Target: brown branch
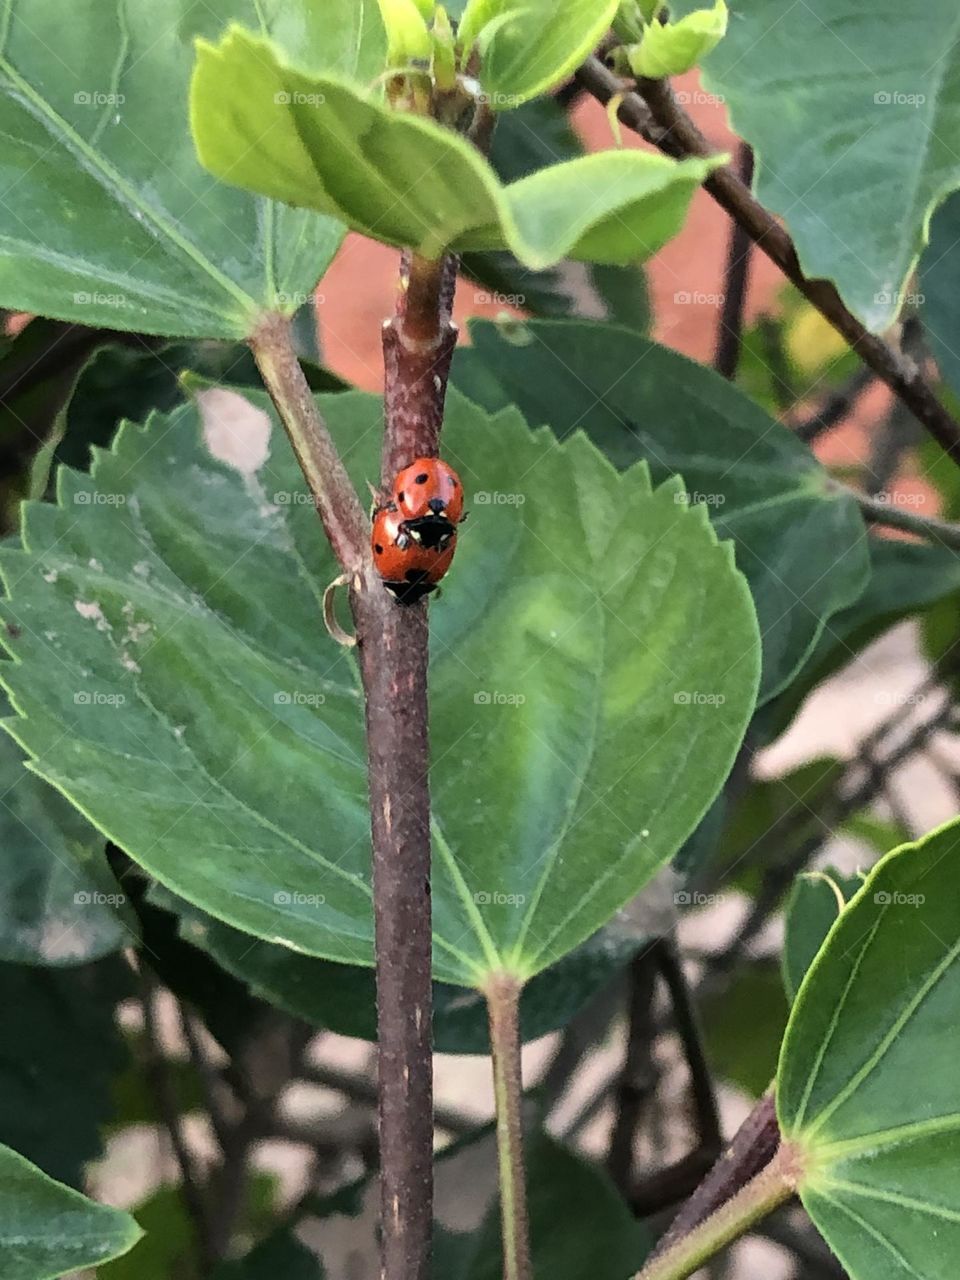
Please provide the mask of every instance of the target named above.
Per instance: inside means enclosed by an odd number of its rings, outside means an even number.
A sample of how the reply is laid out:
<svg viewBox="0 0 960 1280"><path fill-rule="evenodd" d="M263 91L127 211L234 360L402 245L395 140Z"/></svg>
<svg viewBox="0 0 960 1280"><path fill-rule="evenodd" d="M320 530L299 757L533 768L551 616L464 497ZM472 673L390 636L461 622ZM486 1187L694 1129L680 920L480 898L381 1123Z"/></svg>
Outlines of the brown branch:
<svg viewBox="0 0 960 1280"><path fill-rule="evenodd" d="M648 1262L659 1257L709 1218L747 1185L769 1164L778 1150L780 1139L773 1094L769 1092L762 1097L736 1134L727 1149L687 1201L667 1231L659 1241Z"/></svg>
<svg viewBox="0 0 960 1280"><path fill-rule="evenodd" d="M830 322L869 367L889 386L954 460L960 464L960 426L937 397L914 361L872 333L849 311L831 281L808 279L800 266L796 248L788 232L764 206L759 203L731 167L722 165L705 180L704 187L807 299ZM716 151L677 102L667 81L643 80L638 83L639 93L625 93L617 113L621 122L673 158L711 157ZM623 83L596 58L590 58L577 72L580 82L604 104L623 91Z"/></svg>

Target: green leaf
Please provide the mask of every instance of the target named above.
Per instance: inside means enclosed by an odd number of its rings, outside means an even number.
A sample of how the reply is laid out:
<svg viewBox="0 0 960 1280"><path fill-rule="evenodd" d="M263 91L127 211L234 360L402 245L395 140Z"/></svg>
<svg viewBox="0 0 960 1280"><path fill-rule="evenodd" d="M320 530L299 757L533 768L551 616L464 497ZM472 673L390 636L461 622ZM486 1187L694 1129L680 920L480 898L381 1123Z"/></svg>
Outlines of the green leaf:
<svg viewBox="0 0 960 1280"><path fill-rule="evenodd" d="M161 8L147 0L63 6L56 0L33 0L28 21L10 19L0 59L0 124L10 171L0 206L0 302L5 307L113 329L197 336L245 337L264 308L291 310L312 289L341 242L343 227L310 213L296 212L209 182L195 158L185 105L195 36L217 34L231 18L256 23L264 7L251 0L215 0L202 6L183 0ZM268 29L296 56L308 60L324 49L321 65L354 75L367 65L370 21L357 16L374 7L341 0L321 8L303 0L280 6Z"/></svg>
<svg viewBox="0 0 960 1280"><path fill-rule="evenodd" d="M471 252L461 256L461 270L484 287L484 295L475 295L475 301L498 301L504 306L513 305L542 318L560 318L580 314L620 321L643 331L649 326L650 310L645 274L639 265L622 268L566 262L540 272L531 271L506 252ZM572 127L568 114L554 99L542 97L500 117L493 139L490 160L501 182L509 183L556 163L583 155L583 146Z"/></svg>
<svg viewBox="0 0 960 1280"><path fill-rule="evenodd" d="M703 1028L708 1057L713 1070L751 1097L758 1097L767 1090L776 1071L778 1053L787 1019L788 1008L777 966L765 961L759 961L743 969L727 988L708 994L702 1005Z"/></svg>
<svg viewBox="0 0 960 1280"><path fill-rule="evenodd" d="M136 1218L146 1235L134 1253L125 1255L98 1268L97 1280L177 1280L198 1280L199 1274L196 1256L196 1230L185 1204L181 1188L177 1186L161 1186L149 1199L135 1207Z"/></svg>
<svg viewBox="0 0 960 1280"><path fill-rule="evenodd" d="M863 885L863 877L843 875L831 868L821 871L805 873L796 878L785 908L785 934L782 964L783 983L790 1003L794 1001L803 979L838 916L848 901Z"/></svg>
<svg viewBox="0 0 960 1280"><path fill-rule="evenodd" d="M5 1280L51 1280L82 1268L95 1266L130 1250L142 1234L134 1219L124 1212L97 1204L69 1188L54 1181L9 1148L0 1147L0 1266Z"/></svg>
<svg viewBox="0 0 960 1280"><path fill-rule="evenodd" d="M0 742L0 843L5 855L0 896L0 961L57 966L74 965L96 959L135 940L134 922L120 912L125 897L105 862L103 837L57 792L25 767L21 750L6 736Z"/></svg>
<svg viewBox="0 0 960 1280"><path fill-rule="evenodd" d="M929 216L946 193L960 185L960 157L950 141L960 128L960 12L953 0L927 0L920 23L910 5L893 5L881 11L861 0L813 0L799 6L791 0L740 0L728 35L705 63L705 85L725 99L735 131L753 146L758 156L757 195L764 204L787 221L807 276L834 280L847 305L875 332L887 328L910 295L909 276L926 241ZM684 0L673 7L688 13L698 0Z"/></svg>
<svg viewBox="0 0 960 1280"><path fill-rule="evenodd" d="M311 954L352 963L372 963L368 819L360 695L352 660L323 633L319 597L336 570L286 438L270 418L232 392L214 389L169 417L122 429L110 454L98 454L91 477L60 471L59 505L32 504L25 509L24 550L0 555L12 596L6 611L20 631L3 674L21 718L8 727L37 760L35 766L147 871L180 896L242 930ZM510 412L491 418L453 392L448 405L444 450L473 493L471 525L432 621L435 975L454 984L474 985L494 966L531 977L574 948L610 918L674 854L714 799L737 751L755 696L759 646L750 594L702 509L680 503L676 481L653 491L643 464L618 475L582 435L560 444ZM376 474L381 402L348 392L322 399L323 410L357 485ZM63 644L54 663L42 632L53 629ZM95 689L97 700L77 706L76 688Z"/></svg>
<svg viewBox="0 0 960 1280"><path fill-rule="evenodd" d="M371 968L339 964L298 954L282 946L256 940L167 894L169 908L180 913L182 939L212 956L227 973L249 985L252 994L307 1022L345 1036L375 1041L377 1036L375 979ZM526 984L520 998L521 1035L524 1042L533 1041L562 1027L623 968L649 937L641 928L632 929L612 924ZM468 994L460 987L435 982L433 996L433 1038L436 1053L489 1054L487 1000L479 993Z"/></svg>
<svg viewBox="0 0 960 1280"><path fill-rule="evenodd" d="M620 0L470 0L463 15L459 34L465 49L479 39L482 54L480 81L494 110L510 109L553 88L569 77L598 44L610 26ZM490 33L489 44L485 38L485 27Z"/></svg>
<svg viewBox="0 0 960 1280"><path fill-rule="evenodd" d="M427 24L428 15L422 13L420 5L413 0L378 0L381 15L387 35L388 44L386 62L389 68L406 67L418 60L423 60L429 65L433 50L433 43Z"/></svg>
<svg viewBox="0 0 960 1280"><path fill-rule="evenodd" d="M919 289L924 331L929 340L942 377L956 395L960 395L960 307L957 302L960 291L960 195L953 195L940 206L931 222L929 243L921 258L919 266Z"/></svg>
<svg viewBox="0 0 960 1280"><path fill-rule="evenodd" d="M628 330L610 325L543 321L504 330L478 321L471 326L473 347L457 353L453 379L470 396L492 411L514 402L532 424L547 423L561 438L574 429L583 429L619 468L645 458L657 479L680 473L693 500L706 506L720 535L734 539L739 566L750 584L763 635L764 657L761 704L789 684L810 654L829 618L863 593L869 570L865 529L854 498L839 490L800 442L716 374Z"/></svg>
<svg viewBox="0 0 960 1280"><path fill-rule="evenodd" d="M83 1165L102 1154L101 1128L112 1112L111 1083L124 1065L126 1054L113 1018L116 1002L129 994L125 968L108 960L66 972L0 964L0 1007L3 1011L4 1033L0 1051L0 1141L15 1148L51 1176L74 1185L81 1185Z"/></svg>
<svg viewBox="0 0 960 1280"><path fill-rule="evenodd" d="M648 1230L636 1220L606 1174L541 1131L528 1136L525 1153L532 1261L535 1274L555 1280L571 1280L588 1275L594 1280L622 1280L636 1271L653 1244ZM499 1203L494 1203L478 1232L456 1239L439 1280L497 1280L503 1276Z"/></svg>
<svg viewBox="0 0 960 1280"><path fill-rule="evenodd" d="M727 31L728 11L724 0L716 0L713 9L697 9L676 21L662 25L654 19L644 31L642 41L627 50L630 67L635 76L657 79L682 74L692 69L719 43Z"/></svg>
<svg viewBox="0 0 960 1280"><path fill-rule="evenodd" d="M783 1046L777 1084L778 1117L786 1140L795 1145L802 1171L798 1192L808 1212L853 1280L911 1280L949 1276L960 1248L957 1177L957 1136L960 1131L960 1079L956 1067L960 1038L957 1002L957 968L960 955L960 884L956 871L960 842L960 824L954 823L883 858L832 928L798 993Z"/></svg>
<svg viewBox="0 0 960 1280"><path fill-rule="evenodd" d="M286 65L271 44L234 26L218 46L200 41L191 97L191 117L201 163L223 181L332 216L369 237L436 257L444 250L509 250L528 267L542 269L567 257L616 264L640 261L655 252L680 228L693 192L718 161L675 161L639 151L604 152L545 169L504 188L479 152L459 136L429 120L388 108L345 81L309 74Z"/></svg>
<svg viewBox="0 0 960 1280"><path fill-rule="evenodd" d="M854 659L868 644L904 618L924 611L960 591L960 559L955 552L944 547L910 543L871 536L868 540L871 572L865 591L850 605L832 617L823 630L805 668L797 679L777 698L760 709L751 730L759 743L771 742L786 730L813 689Z"/></svg>

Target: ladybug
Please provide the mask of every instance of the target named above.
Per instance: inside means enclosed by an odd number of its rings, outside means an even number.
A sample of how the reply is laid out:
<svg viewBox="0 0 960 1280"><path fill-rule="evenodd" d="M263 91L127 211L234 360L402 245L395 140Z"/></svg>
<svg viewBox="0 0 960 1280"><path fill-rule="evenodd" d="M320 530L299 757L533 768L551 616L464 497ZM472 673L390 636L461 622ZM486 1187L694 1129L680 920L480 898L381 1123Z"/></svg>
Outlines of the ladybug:
<svg viewBox="0 0 960 1280"><path fill-rule="evenodd" d="M392 485L392 498L403 520L415 521L432 517L444 517L454 526L462 522L464 501L462 485L456 473L447 463L437 458L419 458L398 473Z"/></svg>
<svg viewBox="0 0 960 1280"><path fill-rule="evenodd" d="M449 568L456 550L457 526L464 519L462 484L453 469L438 459L422 458L403 469L395 478L388 498L380 498L373 512L372 547L375 566L384 583L401 604L413 604L434 590Z"/></svg>

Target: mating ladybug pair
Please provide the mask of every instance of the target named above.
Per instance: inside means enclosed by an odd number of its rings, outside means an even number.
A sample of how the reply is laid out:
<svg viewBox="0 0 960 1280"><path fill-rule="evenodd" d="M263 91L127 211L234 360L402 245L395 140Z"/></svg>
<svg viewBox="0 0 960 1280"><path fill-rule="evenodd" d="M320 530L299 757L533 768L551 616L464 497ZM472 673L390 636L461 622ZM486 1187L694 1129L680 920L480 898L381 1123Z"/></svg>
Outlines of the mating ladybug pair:
<svg viewBox="0 0 960 1280"><path fill-rule="evenodd" d="M373 512L372 545L375 566L384 583L400 603L411 605L433 591L450 567L456 548L457 527L463 520L463 488L458 476L448 464L436 458L420 458L397 474L389 495L379 496Z"/></svg>

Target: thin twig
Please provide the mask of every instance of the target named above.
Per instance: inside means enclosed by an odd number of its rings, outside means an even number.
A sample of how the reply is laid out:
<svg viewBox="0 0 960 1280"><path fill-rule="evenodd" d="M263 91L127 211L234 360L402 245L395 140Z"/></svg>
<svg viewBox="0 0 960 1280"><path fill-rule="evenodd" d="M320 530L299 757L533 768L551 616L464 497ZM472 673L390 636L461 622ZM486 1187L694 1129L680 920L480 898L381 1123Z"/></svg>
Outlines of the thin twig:
<svg viewBox="0 0 960 1280"><path fill-rule="evenodd" d="M800 266L796 248L788 232L764 206L759 203L732 168L722 165L705 180L704 187L810 302L837 329L864 362L891 388L954 460L960 463L960 425L938 398L915 362L872 333L849 311L831 281L808 279ZM677 102L667 81L641 80L638 93L625 93L618 109L618 119L673 158L711 157L716 151ZM623 83L596 58L589 58L576 74L585 87L604 104L623 92Z"/></svg>
<svg viewBox="0 0 960 1280"><path fill-rule="evenodd" d="M862 514L867 522L874 525L898 529L915 534L932 543L937 543L952 549L960 549L960 526L931 516L923 516L908 508L857 492L851 489L846 489L856 500Z"/></svg>
<svg viewBox="0 0 960 1280"><path fill-rule="evenodd" d="M631 1184L637 1131L646 1108L656 1091L657 1075L653 1054L656 1035L653 1013L659 965L658 944L654 944L634 958L629 971L629 1013L624 1063L615 1094L615 1115L607 1161L607 1169L616 1185L625 1193Z"/></svg>
<svg viewBox="0 0 960 1280"><path fill-rule="evenodd" d="M299 1076L308 1082L339 1093L353 1101L374 1105L377 1101L377 1087L375 1082L363 1073L323 1064L310 1063L300 1067ZM434 1114L436 1127L458 1136L469 1133L485 1122L481 1120L476 1120L452 1107L436 1106Z"/></svg>
<svg viewBox="0 0 960 1280"><path fill-rule="evenodd" d="M205 1266L214 1264L217 1256L213 1244L213 1226L202 1184L184 1134L179 1106L163 1049L156 1008L159 989L152 975L144 965L140 964L138 974L146 1053L145 1068L163 1125L166 1131L180 1172L182 1197L193 1227L199 1257Z"/></svg>
<svg viewBox="0 0 960 1280"><path fill-rule="evenodd" d="M875 382L876 376L872 370L865 366L860 366L844 384L830 393L819 407L807 418L792 424L793 431L803 443L811 444L845 420L852 412L860 398Z"/></svg>
<svg viewBox="0 0 960 1280"><path fill-rule="evenodd" d="M753 243L747 230L738 221L731 223L723 297L720 315L714 364L715 370L730 381L736 377L742 348L744 318ZM738 157L738 168L744 184L749 188L753 175L753 151L746 143L740 143Z"/></svg>

